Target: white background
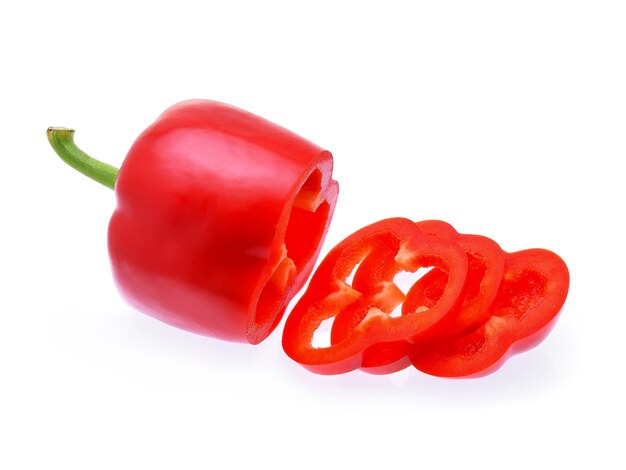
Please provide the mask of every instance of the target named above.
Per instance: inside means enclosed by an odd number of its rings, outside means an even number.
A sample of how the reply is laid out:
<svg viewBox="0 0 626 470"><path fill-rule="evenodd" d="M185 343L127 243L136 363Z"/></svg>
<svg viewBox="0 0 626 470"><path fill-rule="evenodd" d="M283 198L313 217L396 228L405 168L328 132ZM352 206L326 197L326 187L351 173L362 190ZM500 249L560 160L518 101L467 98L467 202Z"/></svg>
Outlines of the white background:
<svg viewBox="0 0 626 470"><path fill-rule="evenodd" d="M5 468L275 468L569 468L624 468L625 372L624 161L626 149L626 3L618 1L264 2L69 2L59 0L48 2L5 2L0 11L0 96L2 228L0 232L0 467ZM567 260L572 276L570 294L557 327L540 347L511 359L499 372L480 380L442 380L411 370L383 377L356 372L335 377L315 376L289 360L280 347L281 328L258 347L221 342L174 329L131 309L120 299L112 283L106 247L107 222L115 204L114 193L80 175L61 162L46 143L45 130L50 125L75 127L77 144L96 157L119 166L135 137L169 105L187 98L211 98L239 106L281 124L334 152L340 200L323 252L357 228L385 217L438 218L452 223L460 232L489 235L508 251L532 247L550 248Z"/></svg>

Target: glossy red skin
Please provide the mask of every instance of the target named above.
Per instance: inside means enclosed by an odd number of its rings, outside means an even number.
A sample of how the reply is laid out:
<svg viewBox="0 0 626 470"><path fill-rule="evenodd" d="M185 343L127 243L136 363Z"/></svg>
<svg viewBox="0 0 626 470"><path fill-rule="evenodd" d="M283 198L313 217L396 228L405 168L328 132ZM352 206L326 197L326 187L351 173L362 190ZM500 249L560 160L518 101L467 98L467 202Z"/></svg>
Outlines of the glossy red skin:
<svg viewBox="0 0 626 470"><path fill-rule="evenodd" d="M219 102L198 100L180 103L165 111L135 142L122 165L115 187L117 206L109 224L108 243L115 282L123 297L136 308L169 324L197 333L232 341L257 343L263 340L277 325L289 301L308 278L318 255L336 204L338 185L332 178L332 157L330 153L289 131L253 114Z"/></svg>
<svg viewBox="0 0 626 470"><path fill-rule="evenodd" d="M336 374L350 371L362 366L365 351L374 344L397 341L413 342L445 320L445 316L456 304L462 291L467 271L467 256L459 246L449 240L423 235L412 221L400 217L378 222L357 231L338 244L324 259L312 278L306 292L288 316L283 334L283 348L291 358L313 372L324 374ZM396 319L388 315L403 301L405 296L392 281L395 274L401 270L414 271L423 266L435 266L446 272L448 277L445 293L429 311L418 315L404 315ZM348 317L359 319L347 336L327 347L313 347L313 335L323 321L336 316L348 310ZM377 264L367 269L358 269L351 287L346 280L357 264L367 259L370 253L376 253Z"/></svg>
<svg viewBox="0 0 626 470"><path fill-rule="evenodd" d="M504 271L504 253L496 242L488 238L478 235L460 234L448 223L436 220L429 220L415 223L423 234L448 239L455 242L466 252L468 259L468 272L460 302L450 312L437 328L430 330L430 337L438 339L456 337L468 332L483 324L489 317L490 313L489 309L497 294ZM411 365L408 355L413 346L410 342L400 341L392 343L382 343L373 345L365 351L361 370L373 374L386 374L396 372ZM402 305L402 314L406 315L423 306L430 308L435 305L445 290L447 282L447 274L439 269L433 269L416 281L407 294L407 298ZM358 319L348 317L348 312L342 312L333 323L331 341L335 342L344 338L357 323ZM361 264L359 269L364 271L381 262L379 254L372 253L369 260ZM420 341L428 340L428 336L421 336Z"/></svg>
<svg viewBox="0 0 626 470"><path fill-rule="evenodd" d="M416 368L428 374L444 377L482 377L495 371L512 355L534 347L545 338L553 327L566 299L569 286L569 272L563 260L551 251L540 249L531 249L506 254L504 276L500 290L490 311L490 317L483 325L462 337L446 341L438 341L413 350L411 354L411 361Z"/></svg>

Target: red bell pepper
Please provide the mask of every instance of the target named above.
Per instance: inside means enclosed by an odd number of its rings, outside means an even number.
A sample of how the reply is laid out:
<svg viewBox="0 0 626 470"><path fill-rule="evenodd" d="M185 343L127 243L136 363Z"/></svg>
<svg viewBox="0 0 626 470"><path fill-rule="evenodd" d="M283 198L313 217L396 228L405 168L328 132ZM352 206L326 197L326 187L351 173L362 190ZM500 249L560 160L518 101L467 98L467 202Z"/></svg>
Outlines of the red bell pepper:
<svg viewBox="0 0 626 470"><path fill-rule="evenodd" d="M198 333L236 341L260 342L277 326L288 303L309 277L327 231L337 199L338 185L332 178L332 157L330 153L285 129L243 110L219 102L197 100L178 104L165 111L135 142L119 170L89 157L74 145L72 129L49 128L48 138L55 151L73 167L116 191L117 208L109 224L108 244L114 278L123 298L140 310L170 324Z"/></svg>
<svg viewBox="0 0 626 470"><path fill-rule="evenodd" d="M364 352L374 344L396 342L416 342L436 330L459 301L468 269L468 259L464 250L452 241L442 238L423 235L412 221L400 217L378 222L359 230L341 242L328 254L314 274L305 293L288 316L283 334L283 348L290 357L312 371L325 374L335 374L349 371L363 366ZM414 312L407 312L398 318L390 316L394 309L405 300L405 296L393 282L394 276L401 271L415 272L418 267L435 266L447 275L445 289L434 304ZM346 337L326 347L315 347L313 337L323 321L339 315L344 311L353 322ZM354 280L351 286L346 280L355 268Z"/></svg>
<svg viewBox="0 0 626 470"><path fill-rule="evenodd" d="M115 282L127 302L163 321L194 332L236 341L260 342L277 326L290 300L310 276L338 200L338 184L332 180L332 156L321 148L270 122L229 105L210 101L189 101L170 108L135 141L120 170L91 158L75 146L71 129L49 128L47 137L55 150L69 165L116 191L118 205L109 225L109 250ZM440 221L412 222L402 218L386 219L355 232L330 251L287 320L282 342L287 355L317 373L335 374L360 368L371 373L390 373L411 364L428 374L451 377L484 375L496 369L511 354L534 346L549 332L567 296L570 275L564 262L551 251L536 249L505 254L494 241L482 236L458 234L450 225ZM421 267L433 267L404 294L393 281L400 271L414 272ZM314 338L321 324L334 318L329 346L314 345Z"/></svg>
<svg viewBox="0 0 626 470"><path fill-rule="evenodd" d="M412 364L418 369L428 374L445 377L485 376L499 368L510 355L529 349L542 341L551 330L565 301L569 285L569 275L567 267L561 258L551 251L540 249L531 249L512 253L506 255L503 281L487 321L478 328L459 338L434 342L414 349L411 353Z"/></svg>
<svg viewBox="0 0 626 470"><path fill-rule="evenodd" d="M425 235L448 239L457 243L466 253L468 260L468 272L460 303L447 314L446 320L441 322L439 328L430 332L439 341L443 338L456 337L473 330L484 323L490 315L489 308L497 295L504 269L504 253L496 242L484 236L460 234L449 224L443 221L431 220L415 223L420 231ZM412 344L403 340L399 342L374 344L365 351L361 369L369 373L380 374L392 373L411 365L408 356ZM416 281L407 294L407 298L402 305L402 315L429 308L436 304L446 290L447 274L439 269L434 268ZM333 324L331 342L337 342L346 337L359 320L349 311L344 311L338 315ZM380 261L375 254L370 254L371 263L374 267ZM366 269L365 261L359 269Z"/></svg>

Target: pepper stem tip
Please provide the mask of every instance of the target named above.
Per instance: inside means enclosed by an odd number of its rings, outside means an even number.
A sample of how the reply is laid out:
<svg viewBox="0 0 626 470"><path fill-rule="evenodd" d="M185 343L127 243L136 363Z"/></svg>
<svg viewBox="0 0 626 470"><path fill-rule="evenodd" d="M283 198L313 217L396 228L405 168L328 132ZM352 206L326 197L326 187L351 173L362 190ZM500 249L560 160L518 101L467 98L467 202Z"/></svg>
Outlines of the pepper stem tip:
<svg viewBox="0 0 626 470"><path fill-rule="evenodd" d="M95 159L91 157L77 147L74 141L75 130L70 128L60 127L49 127L46 132L47 138L50 144L60 158L75 169L94 180L112 189L114 189L119 169Z"/></svg>

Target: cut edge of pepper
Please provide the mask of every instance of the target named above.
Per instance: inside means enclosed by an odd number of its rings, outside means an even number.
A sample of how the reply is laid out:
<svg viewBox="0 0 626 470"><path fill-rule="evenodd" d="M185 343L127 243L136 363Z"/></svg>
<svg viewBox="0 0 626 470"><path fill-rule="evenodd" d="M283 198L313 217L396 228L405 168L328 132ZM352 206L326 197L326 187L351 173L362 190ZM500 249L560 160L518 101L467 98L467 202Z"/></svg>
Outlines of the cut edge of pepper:
<svg viewBox="0 0 626 470"><path fill-rule="evenodd" d="M314 163L303 175L297 188L287 201L277 225L276 238L273 246L277 246L279 252L258 285L254 301L250 311L247 337L250 343L257 344L264 340L278 325L290 300L302 288L309 276L320 251L331 221L338 194L338 184L332 178L332 157L329 152L323 151Z"/></svg>

